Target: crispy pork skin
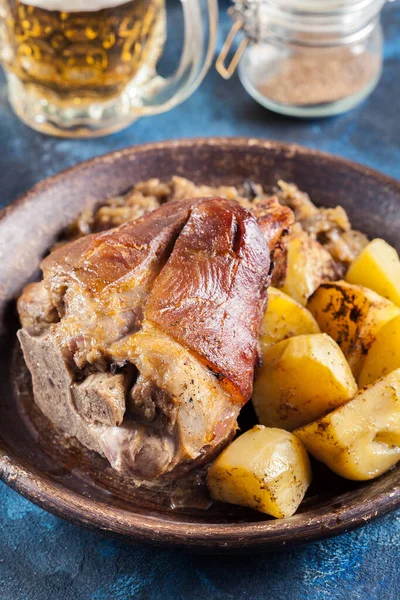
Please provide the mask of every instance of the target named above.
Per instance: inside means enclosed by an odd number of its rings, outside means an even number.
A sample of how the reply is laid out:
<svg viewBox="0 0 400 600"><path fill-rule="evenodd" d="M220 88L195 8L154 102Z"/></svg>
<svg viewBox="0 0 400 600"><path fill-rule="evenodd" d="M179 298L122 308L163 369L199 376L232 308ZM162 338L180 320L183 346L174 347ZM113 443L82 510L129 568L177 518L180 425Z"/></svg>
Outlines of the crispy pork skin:
<svg viewBox="0 0 400 600"><path fill-rule="evenodd" d="M172 201L146 216L109 231L84 237L56 249L42 263L46 293L41 298L57 310L58 323L39 323L44 306L34 305L32 295L25 291L19 303L27 325L18 334L32 378L36 402L45 414L68 435L77 437L83 444L107 457L113 467L128 474L138 481L177 478L200 464L208 462L234 436L239 409L251 396L254 366L257 358L257 342L271 274L270 255L291 223L291 212L270 201L259 214L260 227L255 216L235 202L217 198Z"/></svg>
<svg viewBox="0 0 400 600"><path fill-rule="evenodd" d="M62 319L59 330L59 335L64 348L80 369L88 363L104 369L104 353L110 343L140 328L143 317L143 310L155 279L164 265L176 239L188 217L193 200L168 203L145 217L100 234L92 234L60 247L50 254L41 265L47 290Z"/></svg>
<svg viewBox="0 0 400 600"><path fill-rule="evenodd" d="M232 394L237 394L239 402L247 401L251 394L260 323L265 306L270 260L267 245L254 217L239 205L226 200L214 199L199 204L193 208L189 219L182 231L166 264L156 281L145 310L145 318L198 356L220 380L235 388Z"/></svg>

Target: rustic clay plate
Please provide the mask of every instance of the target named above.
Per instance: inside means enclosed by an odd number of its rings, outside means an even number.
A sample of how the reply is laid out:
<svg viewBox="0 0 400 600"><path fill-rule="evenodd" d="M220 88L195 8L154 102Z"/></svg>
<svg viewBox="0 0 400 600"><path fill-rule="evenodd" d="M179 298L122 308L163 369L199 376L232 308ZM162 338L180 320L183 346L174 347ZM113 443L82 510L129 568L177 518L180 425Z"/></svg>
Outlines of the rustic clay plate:
<svg viewBox="0 0 400 600"><path fill-rule="evenodd" d="M314 464L314 482L297 515L283 520L273 520L251 511L224 505L215 505L207 510L192 508L169 509L165 496L144 490L136 490L110 468L104 459L86 450L78 443L66 443L65 438L54 430L33 404L30 381L16 343L15 333L18 326L15 311L15 298L25 283L36 276L39 262L60 233L84 208L93 206L106 198L126 191L137 182L152 177L163 179L179 174L198 182L214 184L238 184L248 177L271 188L279 178L295 182L317 202L326 206L342 205L348 212L354 225L371 236L382 236L396 246L400 237L400 183L359 165L331 156L296 146L253 139L207 139L166 142L131 148L89 161L41 183L2 212L0 223L0 324L2 328L0 356L1 363L0 394L0 476L6 483L41 507L72 522L123 538L200 550L222 551L257 550L281 547L323 538L351 529L391 510L400 504L400 469L395 469L371 483L353 483L342 480L320 465Z"/></svg>

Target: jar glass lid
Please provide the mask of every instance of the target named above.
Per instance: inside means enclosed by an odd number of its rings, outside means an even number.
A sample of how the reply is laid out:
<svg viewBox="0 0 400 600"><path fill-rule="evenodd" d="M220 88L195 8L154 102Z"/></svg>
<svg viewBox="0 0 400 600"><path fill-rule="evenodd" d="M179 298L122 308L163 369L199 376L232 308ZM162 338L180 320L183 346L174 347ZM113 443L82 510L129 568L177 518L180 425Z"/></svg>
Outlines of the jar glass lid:
<svg viewBox="0 0 400 600"><path fill-rule="evenodd" d="M261 41L271 36L280 36L296 38L298 34L308 33L318 35L349 35L356 34L369 24L380 11L386 0L321 0L317 2L313 0L234 0L231 12L234 19L241 22L243 30L252 41Z"/></svg>

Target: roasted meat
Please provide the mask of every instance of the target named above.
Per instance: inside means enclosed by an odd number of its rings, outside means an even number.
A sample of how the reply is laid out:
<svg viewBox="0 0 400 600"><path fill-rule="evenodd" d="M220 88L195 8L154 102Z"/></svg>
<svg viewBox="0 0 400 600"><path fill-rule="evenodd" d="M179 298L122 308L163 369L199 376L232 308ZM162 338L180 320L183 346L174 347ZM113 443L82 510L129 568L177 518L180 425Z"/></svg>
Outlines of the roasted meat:
<svg viewBox="0 0 400 600"><path fill-rule="evenodd" d="M42 411L68 435L77 437L83 444L107 457L114 468L127 472L138 481L179 477L199 464L209 461L235 434L238 411L251 395L258 336L271 276L271 254L292 222L291 210L270 201L259 207L258 219L236 202L219 198L197 199L169 202L137 220L100 234L91 234L57 248L42 263L45 289L38 304L28 287L19 301L21 316L28 315L18 335L32 376L35 399Z"/></svg>
<svg viewBox="0 0 400 600"><path fill-rule="evenodd" d="M57 310L51 302L43 280L41 281L28 284L24 289L23 293L18 300L17 306L21 324L24 328L33 325L39 325L42 323L50 323L58 321Z"/></svg>
<svg viewBox="0 0 400 600"><path fill-rule="evenodd" d="M42 263L45 284L53 304L62 318L57 331L65 352L69 353L78 369L90 364L103 369L106 350L112 342L139 329L143 318L143 310L155 279L164 265L172 248L190 213L191 202L170 202L148 216L99 234L92 234L60 247L51 253Z"/></svg>

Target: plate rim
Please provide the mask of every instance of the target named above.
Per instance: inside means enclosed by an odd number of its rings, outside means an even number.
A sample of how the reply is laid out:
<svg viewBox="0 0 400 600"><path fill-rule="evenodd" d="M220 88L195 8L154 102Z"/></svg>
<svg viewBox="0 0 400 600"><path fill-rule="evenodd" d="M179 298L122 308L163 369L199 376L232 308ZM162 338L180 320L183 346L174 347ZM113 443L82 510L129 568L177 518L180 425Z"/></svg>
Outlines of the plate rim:
<svg viewBox="0 0 400 600"><path fill-rule="evenodd" d="M128 509L112 507L80 494L50 479L18 456L0 440L0 479L10 487L38 506L62 518L112 536L165 546L180 546L188 549L209 550L255 550L263 548L280 548L330 537L358 527L397 508L400 504L400 481L391 492L378 492L375 497L354 504L346 509L329 509L322 514L320 509L310 509L307 519L294 526L292 519L258 521L253 523L195 523L167 520L160 517L134 512ZM309 155L340 164L367 177L371 177L392 188L400 195L400 181L362 164L325 152L295 144L266 139L242 137L200 137L147 143L118 150L81 162L39 182L0 211L0 222L49 187L104 162L114 162L121 157L158 150L187 148L197 146L255 147L278 152L292 158L297 154Z"/></svg>
<svg viewBox="0 0 400 600"><path fill-rule="evenodd" d="M250 147L255 146L269 150L276 150L285 153L289 159L298 154L312 155L331 162L335 162L354 170L354 169L367 176L371 176L385 184L395 188L400 193L400 180L390 176L378 170L353 160L331 153L295 143L281 141L273 139L266 139L254 137L238 136L216 136L214 137L197 137L166 140L133 145L93 157L75 164L39 181L7 205L0 209L0 221L30 200L30 196L38 193L72 175L76 172L83 171L93 165L116 160L120 157L128 156L134 154L142 154L156 150L161 150L181 147L186 148L193 146L218 146L225 145L235 147L246 146Z"/></svg>
<svg viewBox="0 0 400 600"><path fill-rule="evenodd" d="M179 546L186 549L209 550L242 550L277 549L325 539L350 531L366 524L396 509L400 504L400 483L389 493L380 493L377 497L358 503L344 510L332 510L322 513L322 509L311 509L309 518L295 527L291 527L292 518L268 520L251 523L193 523L181 521L166 521L161 517L134 512L127 509L111 507L103 503L80 494L54 482L34 468L26 468L24 460L10 456L5 445L0 442L0 479L8 486L39 507L63 519L86 528L98 531L108 536L147 543L158 546Z"/></svg>

